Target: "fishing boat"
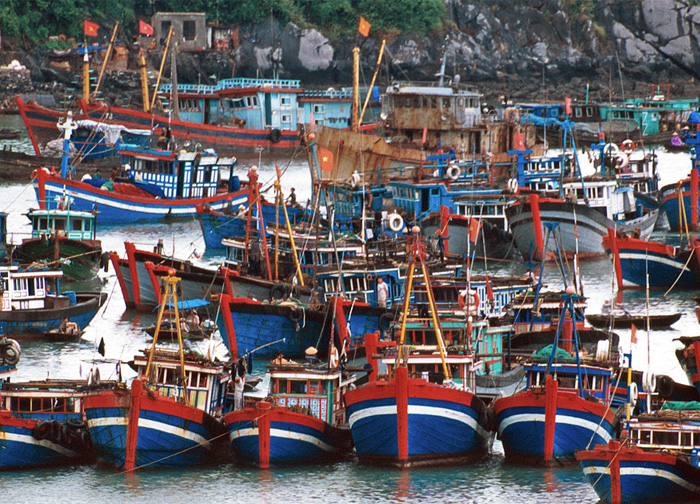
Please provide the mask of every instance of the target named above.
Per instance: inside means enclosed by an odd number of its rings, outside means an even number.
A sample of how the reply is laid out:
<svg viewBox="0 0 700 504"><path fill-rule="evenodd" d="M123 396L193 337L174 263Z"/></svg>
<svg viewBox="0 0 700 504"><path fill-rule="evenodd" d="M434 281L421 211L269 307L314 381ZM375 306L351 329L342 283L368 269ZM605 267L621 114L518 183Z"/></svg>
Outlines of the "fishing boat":
<svg viewBox="0 0 700 504"><path fill-rule="evenodd" d="M210 337L216 329L216 327L207 314L202 321L198 312L203 308L208 306L212 303L205 299L190 299L178 301L178 312L183 313L188 312L187 317L182 318L179 325L179 330L183 337L190 340L202 340ZM155 323L143 330L150 336L154 337L157 330L161 338L172 341L177 341L178 331L178 324L171 304L166 305L167 310L159 327Z"/></svg>
<svg viewBox="0 0 700 504"><path fill-rule="evenodd" d="M247 208L243 207L228 209L223 212L215 211L208 207L196 205L197 219L201 227L207 251L227 250L221 241L226 238L240 238L245 236L248 218ZM284 223L284 216L282 211L276 209L274 204L267 202L262 202L263 219L265 223L274 224L277 220L277 214L279 214L279 222ZM309 212L298 206L288 205L286 209L291 224L295 225L303 221L307 216ZM257 222L257 215L252 215L253 220Z"/></svg>
<svg viewBox="0 0 700 504"><path fill-rule="evenodd" d="M196 84L175 84L179 109L179 117L82 100L78 100L76 118L85 122L96 122L103 128L117 128L130 131L144 131L157 135L168 134L182 142L202 145L228 155L245 151L254 152L258 147L277 152L290 152L299 144L298 125L313 121L335 128L348 128L352 99L352 90L304 90L299 80L248 78L221 79L216 85ZM46 108L32 103L26 103L18 97L15 100L37 155L41 155L44 145L60 134L55 124L65 117L65 112ZM82 148L88 150L102 147L101 136L93 134L90 141ZM172 99L173 89L172 83L160 86L159 93L168 99Z"/></svg>
<svg viewBox="0 0 700 504"><path fill-rule="evenodd" d="M690 247L684 246L677 247L672 245L645 240L625 235L612 229L608 229L608 234L603 237L603 247L606 253L613 258L617 284L621 287L628 284L643 287L647 285L651 288L666 287L673 286L682 289L697 289L700 285L700 275L696 276L695 272L700 273L700 257L696 250L697 244L693 243Z"/></svg>
<svg viewBox="0 0 700 504"><path fill-rule="evenodd" d="M185 299L214 298L220 294L225 293L232 297L251 298L261 300L274 298L280 300L291 295L302 302L308 302L310 298L310 288L242 274L238 270L225 267L217 269L196 266L190 261L165 255L161 239L152 251L139 249L131 242L125 242L126 259L115 252L110 252L110 259L115 270L117 278L126 306L144 312L150 312L161 303L160 281L174 268L182 280L180 284Z"/></svg>
<svg viewBox="0 0 700 504"><path fill-rule="evenodd" d="M212 460L218 441L226 431L218 418L223 411L229 374L224 368L224 364L195 352L185 352L181 334L178 334L179 350L157 348L159 332L156 332L150 351L136 357L131 365L139 374L128 389L124 384L85 398L84 408L90 434L100 461L130 471L143 468L180 468L200 465ZM179 317L176 287L180 279L172 274L164 280L165 300L175 306L175 315ZM158 314L157 327L162 322L165 306L163 302Z"/></svg>
<svg viewBox="0 0 700 504"><path fill-rule="evenodd" d="M58 294L63 271L37 268L33 269L25 269L14 265L0 266L0 277L2 285L2 309L0 309L0 334L8 334L22 338L41 337L47 330L58 327L65 318L84 330L107 299L107 293L76 292L70 291Z"/></svg>
<svg viewBox="0 0 700 504"><path fill-rule="evenodd" d="M580 355L576 324L569 323L569 331L562 332L564 314L568 314L572 321L576 319L574 303L578 297L572 287L564 297L564 305L552 347L539 353L549 352L549 357L539 361L533 360L525 365L527 384L526 390L509 397L498 398L493 403L497 420L499 437L503 443L506 459L513 462L543 464L574 462L574 452L585 447L590 443L606 443L615 437L617 422L615 411L610 405L611 368L599 358L607 359L607 352L603 352L595 361L584 361Z"/></svg>
<svg viewBox="0 0 700 504"><path fill-rule="evenodd" d="M69 115L61 126L64 131L64 154L60 174L53 174L46 170L37 170L34 181L35 190L40 209L58 209L66 199L70 200L71 208L78 211L97 212L97 222L103 225L123 224L155 219L195 217L196 213L195 205L207 205L217 210L246 203L247 190L233 187L239 179L233 172L237 162L235 158L220 157L210 152L193 152L148 148L135 145L125 145L120 151L123 169L118 180L105 180L99 177L93 177L88 180L72 180L68 164L67 151L72 132L76 125ZM219 189L220 176L223 171L228 171L229 186Z"/></svg>
<svg viewBox="0 0 700 504"><path fill-rule="evenodd" d="M643 315L643 314L636 315L623 313L619 314L610 313L612 314L586 314L584 318L592 325L598 327L625 328L629 328L634 325L640 328L648 326L655 329L668 328L682 317L682 313L656 314Z"/></svg>
<svg viewBox="0 0 700 504"><path fill-rule="evenodd" d="M108 256L103 257L101 243L96 237L95 213L75 211L68 208L63 209L41 210L32 209L27 215L32 225L32 235L14 248L12 254L13 259L23 264L30 263L38 263L62 267L64 281L85 281L94 278L101 267L107 266Z"/></svg>
<svg viewBox="0 0 700 504"><path fill-rule="evenodd" d="M451 386L453 376L446 359L447 352L429 281L426 289L432 321L427 323L430 333L435 334L435 349L440 357L440 366L444 375L443 385L432 383L424 377L410 377L408 367L404 358L405 332L409 314L409 302L415 267L420 266L424 277L428 278L427 268L423 259L424 249L419 236L419 228L414 227L415 236L411 244L412 260L409 270L399 340L399 364L395 367L393 376L381 379L373 372L369 383L346 393L345 398L355 449L361 461L403 467L418 465L443 464L456 461L472 461L486 455L490 441L485 406L477 396L466 388L474 369L459 377L463 385Z"/></svg>
<svg viewBox="0 0 700 504"><path fill-rule="evenodd" d="M327 362L305 363L286 362L279 364L274 361L268 365L270 387L267 399L226 414L223 418L232 447L240 461L263 468L300 464L321 463L335 460L352 452L352 442L343 399L346 392L356 380L356 375L344 372L340 369L337 354Z"/></svg>
<svg viewBox="0 0 700 504"><path fill-rule="evenodd" d="M696 230L699 222L698 204L700 196L700 178L699 174L700 166L697 156L691 155L690 175L676 183L666 185L661 188L661 201L669 223L670 229L674 231L687 229ZM697 152L700 141L700 137L695 130L695 134L689 134L683 139L689 152Z"/></svg>
<svg viewBox="0 0 700 504"><path fill-rule="evenodd" d="M700 497L700 463L697 458L700 451L700 404L696 402L667 402L661 410L637 416L631 419L620 439L611 440L606 444L600 444L576 452L576 456L585 476L602 502L613 504L649 504L657 502L684 502L697 501Z"/></svg>
<svg viewBox="0 0 700 504"><path fill-rule="evenodd" d="M0 417L0 470L72 465L91 461L94 456L93 445L86 424L83 419L83 405L85 396L99 392L102 388L113 386L114 382L105 381L97 383L86 380L48 379L43 381L13 382L6 380L1 384Z"/></svg>
<svg viewBox="0 0 700 504"><path fill-rule="evenodd" d="M676 350L676 356L682 368L685 372L689 382L700 392L700 337L690 336L682 336L676 339L682 343L683 347Z"/></svg>

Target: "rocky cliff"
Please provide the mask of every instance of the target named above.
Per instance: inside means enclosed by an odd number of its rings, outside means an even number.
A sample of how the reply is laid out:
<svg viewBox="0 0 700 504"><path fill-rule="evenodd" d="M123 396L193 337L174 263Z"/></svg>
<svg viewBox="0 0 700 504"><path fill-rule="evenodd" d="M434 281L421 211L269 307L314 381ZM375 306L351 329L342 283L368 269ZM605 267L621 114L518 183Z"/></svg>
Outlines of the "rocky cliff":
<svg viewBox="0 0 700 504"><path fill-rule="evenodd" d="M541 0L520 5L510 1L446 0L448 14L444 31L426 36L399 35L388 39L380 83L386 85L392 79L433 80L440 69L444 54L446 75L460 75L462 82L476 83L490 99L505 95L518 100L560 99L567 95L582 100L588 89L592 99L619 98L649 94L649 83L671 83L671 96L692 97L700 93L695 83L700 67L700 8L687 0L598 0L587 15L571 16L558 0ZM352 51L357 39L331 43L327 36L314 29L302 29L290 23L284 26L269 21L258 25L241 27L237 48L180 55L178 59L179 82L212 82L217 78L262 76L300 79L309 86L347 86L351 83ZM30 77L0 87L2 96L37 88L55 92L67 92L74 78L72 73L50 64L50 54L3 54L3 58L19 57L28 68ZM110 73L106 82L106 91L115 101L139 100L137 75L130 71ZM374 70L381 39L357 37L361 48L362 82L368 83ZM150 66L157 69L161 52L153 50L149 55Z"/></svg>

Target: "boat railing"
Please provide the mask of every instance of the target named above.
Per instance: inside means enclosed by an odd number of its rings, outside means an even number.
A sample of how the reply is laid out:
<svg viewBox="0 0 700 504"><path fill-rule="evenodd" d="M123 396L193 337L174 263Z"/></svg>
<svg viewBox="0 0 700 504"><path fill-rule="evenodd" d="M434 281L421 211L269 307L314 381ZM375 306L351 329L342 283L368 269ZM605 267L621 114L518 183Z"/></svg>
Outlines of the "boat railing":
<svg viewBox="0 0 700 504"><path fill-rule="evenodd" d="M304 90L299 96L299 98L332 98L337 99L348 98L352 98L352 92L343 90Z"/></svg>

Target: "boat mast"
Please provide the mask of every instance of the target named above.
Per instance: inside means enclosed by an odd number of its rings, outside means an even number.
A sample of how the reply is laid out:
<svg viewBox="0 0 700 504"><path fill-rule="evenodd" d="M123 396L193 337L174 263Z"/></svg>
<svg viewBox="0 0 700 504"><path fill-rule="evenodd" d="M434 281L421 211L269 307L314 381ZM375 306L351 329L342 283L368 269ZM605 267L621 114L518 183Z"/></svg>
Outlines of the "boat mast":
<svg viewBox="0 0 700 504"><path fill-rule="evenodd" d="M360 115L359 119L358 126L361 125L363 117L367 107L372 91L375 82L378 74L381 67L381 62L386 43L386 40L384 39L380 48L376 68L371 81Z"/></svg>
<svg viewBox="0 0 700 504"><path fill-rule="evenodd" d="M147 113L150 112L150 103L148 85L148 78L146 66L145 56L142 46L140 49L140 56L139 65L141 77L142 98L143 106L143 111Z"/></svg>
<svg viewBox="0 0 700 504"><path fill-rule="evenodd" d="M441 358L444 375L447 380L451 379L449 368L446 362L446 351L443 338L442 331L437 312L435 300L427 267L425 263L425 245L421 242L420 229L418 226L414 226L411 230L413 234L413 243L409 245L412 255L405 287L404 292L404 298L399 340L398 345L399 345L398 362L402 360L402 350L405 344L406 323L409 315L409 305L413 287L414 274L416 266L420 265L425 285L425 291L431 313L431 317Z"/></svg>
<svg viewBox="0 0 700 504"><path fill-rule="evenodd" d="M158 93L158 89L162 76L168 51L173 33L173 27L172 24L169 30L163 55L156 84L155 85L150 107L151 112L155 105L155 101Z"/></svg>
<svg viewBox="0 0 700 504"><path fill-rule="evenodd" d="M119 29L119 24L118 20L115 24L110 40L105 57L102 63L102 65L98 79L93 96L96 97L100 90L103 80L107 64L111 56L112 51L114 44L115 39Z"/></svg>
<svg viewBox="0 0 700 504"><path fill-rule="evenodd" d="M177 288L180 284L181 278L175 276L176 271L172 269L168 272L168 276L164 278L165 286L165 292L159 309L156 327L145 373L145 380L148 384L152 381L150 377L150 372L156 350L156 346L166 305L170 299L174 307L179 349L181 381L183 394L178 398L182 403L187 404L188 400L187 380L184 361L184 350L183 339L181 329L177 293Z"/></svg>
<svg viewBox="0 0 700 504"><path fill-rule="evenodd" d="M360 51L359 47L353 47L353 91L352 114L352 122L351 129L354 133L359 131L359 55Z"/></svg>

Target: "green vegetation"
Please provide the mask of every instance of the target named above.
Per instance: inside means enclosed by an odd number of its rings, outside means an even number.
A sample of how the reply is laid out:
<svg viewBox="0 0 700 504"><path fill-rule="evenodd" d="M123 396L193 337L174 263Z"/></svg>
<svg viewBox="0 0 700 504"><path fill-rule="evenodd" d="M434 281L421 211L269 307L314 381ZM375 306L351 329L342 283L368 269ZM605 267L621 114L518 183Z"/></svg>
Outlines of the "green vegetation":
<svg viewBox="0 0 700 504"><path fill-rule="evenodd" d="M159 11L175 11L206 12L208 20L218 20L224 25L263 23L272 16L283 25L291 21L303 28L314 26L335 37L355 34L361 14L371 23L373 32L394 32L425 33L443 26L446 11L444 0L203 0L1 0L0 5L0 30L6 39L19 40L35 44L45 44L49 37L61 35L83 40L83 18L98 23L108 32L117 20L122 24L122 33L130 35L135 33L138 18L148 21L155 8Z"/></svg>

